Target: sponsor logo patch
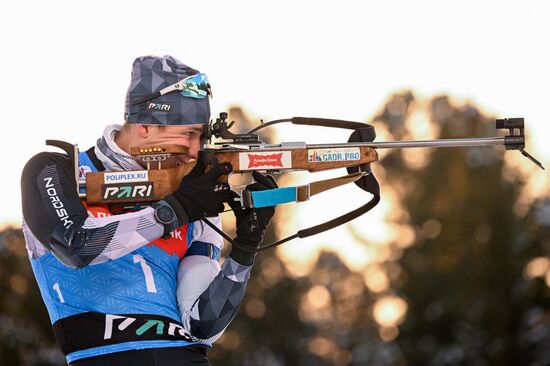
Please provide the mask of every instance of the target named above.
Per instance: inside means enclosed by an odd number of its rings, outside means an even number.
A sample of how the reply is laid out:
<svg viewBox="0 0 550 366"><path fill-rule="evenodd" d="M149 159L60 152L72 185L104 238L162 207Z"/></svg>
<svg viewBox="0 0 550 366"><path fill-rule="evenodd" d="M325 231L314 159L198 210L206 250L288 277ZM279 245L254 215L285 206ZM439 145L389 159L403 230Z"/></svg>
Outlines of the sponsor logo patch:
<svg viewBox="0 0 550 366"><path fill-rule="evenodd" d="M148 181L148 173L148 170L138 171L116 172L104 173L104 184L120 183L141 182Z"/></svg>
<svg viewBox="0 0 550 366"><path fill-rule="evenodd" d="M153 197L153 182L145 182L141 183L136 183L121 184L107 185L102 185L102 195L103 199L111 201L116 201L132 199L145 199Z"/></svg>
<svg viewBox="0 0 550 366"><path fill-rule="evenodd" d="M103 340L120 339L140 340L140 338L147 339L159 339L182 338L188 342L192 341L191 337L181 324L170 321L163 317L156 317L148 320L147 315L138 315L134 317L119 315L105 314L105 321L103 335Z"/></svg>
<svg viewBox="0 0 550 366"><path fill-rule="evenodd" d="M63 224L64 228L69 228L73 224L73 220L69 220L69 216L67 211L64 207L63 203L60 199L55 186L52 182L53 182L53 177L44 177L45 186L45 190L56 213L59 219Z"/></svg>
<svg viewBox="0 0 550 366"><path fill-rule="evenodd" d="M360 148L336 148L334 149L316 149L308 150L308 162L324 162L347 161L356 161L360 160Z"/></svg>
<svg viewBox="0 0 550 366"><path fill-rule="evenodd" d="M84 166L79 166L79 178L80 180L84 180L87 173L93 172L92 171L92 169L88 166L86 166L82 165Z"/></svg>
<svg viewBox="0 0 550 366"><path fill-rule="evenodd" d="M278 152L266 152L244 153L239 153L239 170L270 169L291 168L292 164L291 151L280 151Z"/></svg>
<svg viewBox="0 0 550 366"><path fill-rule="evenodd" d="M150 102L149 104L148 102L147 110L151 111L162 112L169 112L171 109L171 105L167 103L158 103Z"/></svg>

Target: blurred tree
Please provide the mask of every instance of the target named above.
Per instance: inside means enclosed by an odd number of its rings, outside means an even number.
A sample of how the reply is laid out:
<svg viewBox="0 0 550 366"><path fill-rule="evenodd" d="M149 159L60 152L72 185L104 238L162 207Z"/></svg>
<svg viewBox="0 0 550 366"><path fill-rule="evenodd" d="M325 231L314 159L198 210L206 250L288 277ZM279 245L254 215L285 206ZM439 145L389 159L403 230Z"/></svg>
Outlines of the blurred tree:
<svg viewBox="0 0 550 366"><path fill-rule="evenodd" d="M521 254L522 261L524 265L523 277L516 280L515 291L520 312L518 330L519 336L516 340L519 350L519 356L524 364L535 365L550 365L550 229L550 195L538 199L532 206L522 223L527 230L522 245L518 250Z"/></svg>
<svg viewBox="0 0 550 366"><path fill-rule="evenodd" d="M503 180L504 162L495 149L472 149L450 148L433 150L428 154L429 164L419 168L406 157L410 150L391 151L383 161L386 181L395 189L408 218L400 223L412 226L416 235L414 243L403 255L399 263L403 269L396 286L409 303L409 311L397 341L407 363L417 365L537 365L548 364L550 348L539 345L525 346L525 322L529 323L534 318L548 326L548 286L539 285L535 291L523 275L524 268L542 237L542 231L535 234L522 218L514 215L514 207L523 184L521 177L509 175ZM446 96L433 98L429 106L429 113L437 138L457 138L467 136L485 136L493 134L493 119L483 115L471 105L453 106ZM388 106L378 120L388 123L390 132L398 139L405 135L414 135L406 121L414 99L407 93L394 96L387 105L402 105L387 117ZM546 338L542 343L548 346L548 328Z"/></svg>

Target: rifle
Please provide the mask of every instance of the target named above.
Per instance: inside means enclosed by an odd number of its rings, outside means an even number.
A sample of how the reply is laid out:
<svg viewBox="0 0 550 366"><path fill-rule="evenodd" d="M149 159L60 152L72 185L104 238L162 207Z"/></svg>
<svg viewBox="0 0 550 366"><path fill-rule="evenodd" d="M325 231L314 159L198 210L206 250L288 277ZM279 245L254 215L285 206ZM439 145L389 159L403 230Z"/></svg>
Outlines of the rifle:
<svg viewBox="0 0 550 366"><path fill-rule="evenodd" d="M505 146L506 150L517 150L543 170L542 164L525 151L524 118L511 118L497 119L494 126L498 130L508 130L508 135L498 137L374 142L376 135L373 125L356 122L330 119L299 117L276 120L264 123L244 134L233 134L230 130L234 122L227 123L228 113L222 112L216 120L208 125L205 132L202 158L210 164L229 162L233 168L232 174L220 178L237 194L242 206L246 208L263 207L292 202L303 202L324 191L352 182L365 191L372 194L372 199L362 206L327 222L299 231L295 234L271 244L262 246L259 250L264 250L298 237L302 238L320 233L355 219L372 209L380 201L380 189L369 164L378 160L376 149L393 148ZM133 147L129 153L147 168L139 171L109 172L91 172L81 175L79 171L78 146L56 140L46 140L46 144L61 148L66 151L73 165L77 192L90 205L107 204L113 213L139 209L163 198L177 189L183 177L190 172L196 163L192 161L174 167L162 168L172 157L187 153L187 148L179 146L151 146ZM285 142L277 144L267 144L261 141L256 131L282 122L288 122L299 125L317 126L348 129L353 131L346 143L308 144L301 142ZM338 168L347 168L347 175L294 187L285 187L263 191L247 191L246 186L253 183L252 171L281 174L296 171L315 172ZM205 222L230 242L236 244L205 218Z"/></svg>

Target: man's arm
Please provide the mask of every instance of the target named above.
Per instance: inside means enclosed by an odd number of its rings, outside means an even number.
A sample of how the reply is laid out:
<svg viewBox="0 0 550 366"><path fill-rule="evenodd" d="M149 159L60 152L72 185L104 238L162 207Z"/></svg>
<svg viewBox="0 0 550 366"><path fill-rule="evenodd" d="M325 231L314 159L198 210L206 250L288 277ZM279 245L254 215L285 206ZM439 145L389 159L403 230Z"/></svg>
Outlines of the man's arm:
<svg viewBox="0 0 550 366"><path fill-rule="evenodd" d="M251 266L244 266L227 257L221 268L217 258L212 258L202 255L191 255L183 258L178 267L178 277L177 297L183 326L195 340L212 343L218 339L234 317L244 296L248 279L250 275ZM194 244L202 243L215 246L221 250L223 243L223 237L199 220L194 227ZM209 219L221 230L221 221L219 217Z"/></svg>
<svg viewBox="0 0 550 366"><path fill-rule="evenodd" d="M178 302L182 318L182 324L194 340L203 342L212 343L221 336L236 314L244 296L247 284L252 266L244 266L228 257L220 268L219 262L204 256L190 256L182 260L178 274L178 288L177 292Z"/></svg>
<svg viewBox="0 0 550 366"><path fill-rule="evenodd" d="M72 166L68 159L62 154L45 152L32 157L23 170L21 182L23 217L32 234L64 264L74 268L81 268L91 264L96 264L121 257L162 236L164 231L164 226L156 221L153 208L147 208L137 212L107 217L97 218L89 217L86 209L78 197Z"/></svg>
<svg viewBox="0 0 550 366"><path fill-rule="evenodd" d="M251 269L256 255L254 251L262 241L267 228L275 211L275 207L268 207L252 209L243 209L234 201L230 201L237 220L237 236L234 240L242 247L233 246L229 257L225 260L220 271L218 262L203 256L193 256L184 258L180 264L178 271L178 286L177 293L178 303L182 317L182 324L195 340L211 343L219 338L236 314L244 296ZM276 189L277 185L273 179L254 172L253 176L257 183L250 185L246 189L255 190ZM213 231L210 227L205 227L204 233L199 240L212 243L223 243L221 236ZM219 220L214 223L221 229Z"/></svg>

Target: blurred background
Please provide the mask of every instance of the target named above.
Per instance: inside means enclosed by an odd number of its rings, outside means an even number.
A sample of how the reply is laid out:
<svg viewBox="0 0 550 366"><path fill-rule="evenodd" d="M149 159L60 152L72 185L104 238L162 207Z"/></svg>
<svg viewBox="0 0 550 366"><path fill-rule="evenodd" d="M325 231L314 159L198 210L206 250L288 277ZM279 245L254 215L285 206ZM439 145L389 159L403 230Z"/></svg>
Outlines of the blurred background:
<svg viewBox="0 0 550 366"><path fill-rule="evenodd" d="M263 3L244 1L185 4L175 1L95 2L91 5L65 1L19 1L1 5L0 26L3 35L0 68L4 136L0 151L5 158L1 190L5 192L0 217L0 365L62 365L65 361L55 345L51 328L27 259L21 232L19 175L28 158L45 149L44 139L52 138L74 142L85 148L93 145L107 124L123 122L123 102L134 57L147 54L170 54L208 74L213 85L212 116L226 110L242 132L263 121L295 116L347 119L374 124L378 141L495 136L494 118L526 117L527 150L548 166L550 154L547 108L550 97L550 45L550 5L544 2L478 1L391 1L375 3L355 1L329 2L316 1ZM235 320L210 353L213 365L550 365L550 177L518 153L501 148L379 150L380 160L372 168L381 184L382 201L373 211L349 224L312 238L294 241L258 256L244 302ZM279 207L267 241L272 241L356 208L371 197L351 184L317 196L309 202ZM272 129L263 137L268 141L347 142L348 132L285 125ZM342 174L338 172L279 176L279 185L293 185ZM224 214L224 226L229 230L233 225L231 214Z"/></svg>

